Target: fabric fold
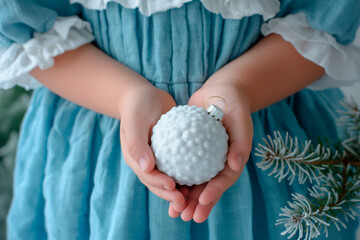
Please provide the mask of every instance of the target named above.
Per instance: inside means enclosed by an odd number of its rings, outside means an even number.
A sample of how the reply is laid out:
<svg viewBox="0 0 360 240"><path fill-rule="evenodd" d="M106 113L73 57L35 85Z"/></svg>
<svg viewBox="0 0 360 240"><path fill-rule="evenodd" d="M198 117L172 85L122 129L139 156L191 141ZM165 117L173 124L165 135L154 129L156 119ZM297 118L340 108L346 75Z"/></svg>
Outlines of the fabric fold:
<svg viewBox="0 0 360 240"><path fill-rule="evenodd" d="M348 85L352 85L356 81L360 81L360 69L359 65L360 59L360 46L355 43L360 42L360 31L358 31L356 39L349 45L343 45L337 42L333 36L325 32L317 30L311 27L308 22L305 14L300 12L296 14L287 16L283 18L276 18L271 20L267 23L263 24L261 31L264 36L274 33L281 35L286 41L290 42L303 57L319 65L325 69L325 74L318 80L309 86L310 89L316 90L336 87Z"/></svg>
<svg viewBox="0 0 360 240"><path fill-rule="evenodd" d="M267 20L275 16L280 9L280 4L279 0L244 0L240 1L236 0L200 0L205 7L207 9L211 12L219 14L223 17L229 19L239 19L257 14L262 15L264 20ZM70 3L79 3L88 9L101 10L106 9L108 3L113 2L120 3L123 7L133 9L138 8L141 13L147 16L149 16L155 13L169 10L170 9L182 7L185 3L193 1L191 0L176 0L172 1L160 0L140 0L136 1L130 0L70 0Z"/></svg>
<svg viewBox="0 0 360 240"><path fill-rule="evenodd" d="M53 26L50 30L44 33L39 33L35 32L33 38L23 44L15 43L8 48L0 47L0 88L8 89L16 85L18 85L27 89L40 87L42 85L32 77L29 72L36 67L40 67L43 70L51 67L54 63L54 57L58 56L66 51L75 49L94 40L94 37L89 23L82 20L76 16L72 16L70 17L58 17Z"/></svg>

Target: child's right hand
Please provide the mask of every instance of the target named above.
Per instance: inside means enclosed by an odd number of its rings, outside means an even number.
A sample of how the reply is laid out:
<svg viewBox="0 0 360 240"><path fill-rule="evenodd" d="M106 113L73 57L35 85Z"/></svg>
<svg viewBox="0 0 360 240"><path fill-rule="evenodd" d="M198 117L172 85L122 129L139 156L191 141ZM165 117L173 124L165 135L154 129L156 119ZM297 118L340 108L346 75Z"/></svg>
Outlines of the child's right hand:
<svg viewBox="0 0 360 240"><path fill-rule="evenodd" d="M175 106L175 102L169 94L153 86L136 72L110 57L92 44L85 45L56 57L54 66L45 70L36 68L30 73L45 86L62 97L94 111L114 118L121 119L120 133L122 149L126 163L130 166L144 184L156 195L172 203L180 213L185 207L185 197L175 188L175 182L169 177L155 169L155 161L153 153L149 145L149 141L152 127L156 124L161 115L165 113Z"/></svg>
<svg viewBox="0 0 360 240"><path fill-rule="evenodd" d="M173 179L154 168L155 166L155 158L152 150L149 144L150 140L152 127L157 123L161 115L169 111L172 107L176 106L175 102L171 96L166 92L156 88L147 82L130 87L125 96L121 96L121 102L119 107L121 110L121 115L120 134L122 149L125 161L129 167L131 167L142 183L147 186L149 190L159 197L170 202L175 207L177 211L181 212L186 206L186 202L183 194L176 189L176 185Z"/></svg>

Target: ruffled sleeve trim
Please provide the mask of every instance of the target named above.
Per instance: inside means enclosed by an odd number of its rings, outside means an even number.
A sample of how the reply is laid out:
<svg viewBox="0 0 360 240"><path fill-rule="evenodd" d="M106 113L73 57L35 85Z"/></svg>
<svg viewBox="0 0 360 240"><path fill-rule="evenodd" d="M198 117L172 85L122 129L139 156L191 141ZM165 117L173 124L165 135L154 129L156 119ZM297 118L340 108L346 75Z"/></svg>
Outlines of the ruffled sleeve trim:
<svg viewBox="0 0 360 240"><path fill-rule="evenodd" d="M114 2L118 3L124 7L132 9L138 8L141 13L147 16L149 16L155 13L160 12L166 11L173 8L178 8L182 6L186 3L193 0L175 0L171 1L161 0L70 0L70 3L79 3L83 6L88 9L98 10L102 10L106 9L108 2Z"/></svg>
<svg viewBox="0 0 360 240"><path fill-rule="evenodd" d="M54 62L53 58L69 50L72 50L80 46L95 40L89 23L82 20L76 16L71 17L58 17L52 29L44 33L39 33L35 32L33 38L22 44L14 43L8 48L0 47L0 88L8 89L16 85L22 86L27 89L40 87L42 85L28 73L37 66L44 70L53 66Z"/></svg>
<svg viewBox="0 0 360 240"><path fill-rule="evenodd" d="M280 9L280 2L277 0L218 0L202 0L203 5L210 11L216 13L220 13L223 18L232 19L239 19L257 14L261 15L265 21L269 19L274 17Z"/></svg>
<svg viewBox="0 0 360 240"><path fill-rule="evenodd" d="M257 14L262 15L265 21L266 20L273 18L280 9L280 4L279 0L200 0L206 9L207 9L211 12L221 14L223 18L235 19L239 19ZM138 1L130 0L70 0L71 3L81 3L85 8L97 10L104 10L109 2L115 2L121 4L123 7L133 9L138 8L141 13L147 16L149 16L155 13L169 10L170 9L182 7L185 3L193 1L191 0L175 0L171 1L165 0L136 0Z"/></svg>
<svg viewBox="0 0 360 240"><path fill-rule="evenodd" d="M318 80L309 86L310 89L322 89L342 86L351 85L356 81L360 81L360 47L354 43L360 40L360 32L358 32L357 39L351 45L343 45L337 42L333 36L325 32L314 29L309 24L304 13L298 13L293 15L289 15L284 18L276 18L271 20L267 23L263 24L261 31L264 36L274 33L281 35L286 41L290 42L303 57L317 64L325 69L325 74Z"/></svg>

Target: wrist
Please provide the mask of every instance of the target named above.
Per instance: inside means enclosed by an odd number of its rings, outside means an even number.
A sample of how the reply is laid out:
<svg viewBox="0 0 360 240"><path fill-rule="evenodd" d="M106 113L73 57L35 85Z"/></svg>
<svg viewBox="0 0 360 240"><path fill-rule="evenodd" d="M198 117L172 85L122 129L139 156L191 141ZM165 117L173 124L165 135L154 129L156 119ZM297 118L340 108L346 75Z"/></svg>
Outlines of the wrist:
<svg viewBox="0 0 360 240"><path fill-rule="evenodd" d="M212 87L220 89L224 88L224 86L228 86L226 88L231 90L227 90L227 92L234 92L237 96L238 101L241 101L241 104L244 109L252 113L251 97L248 90L246 86L241 80L242 77L234 77L230 75L230 76L226 74L215 74L205 83L209 85L215 85ZM226 94L223 95L225 96L221 96L226 99Z"/></svg>
<svg viewBox="0 0 360 240"><path fill-rule="evenodd" d="M130 106L139 96L139 92L145 91L141 89L150 88L154 87L147 81L141 77L137 77L134 79L129 79L127 83L124 85L122 87L118 93L117 96L117 106L119 119L121 119L123 113L126 108L126 106Z"/></svg>

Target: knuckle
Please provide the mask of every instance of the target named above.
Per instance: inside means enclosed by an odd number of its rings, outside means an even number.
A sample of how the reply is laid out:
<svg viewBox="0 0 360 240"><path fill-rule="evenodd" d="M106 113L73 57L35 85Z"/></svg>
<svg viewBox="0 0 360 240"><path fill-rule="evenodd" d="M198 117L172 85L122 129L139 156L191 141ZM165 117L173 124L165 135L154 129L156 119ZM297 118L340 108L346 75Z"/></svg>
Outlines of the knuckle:
<svg viewBox="0 0 360 240"><path fill-rule="evenodd" d="M120 129L120 133L122 136L126 136L126 131L124 127L123 128L124 124L125 123L122 123Z"/></svg>
<svg viewBox="0 0 360 240"><path fill-rule="evenodd" d="M218 182L216 183L218 188L222 190L221 194L222 193L225 191L236 182L240 174L240 172L234 172L231 171L227 172L222 172L221 175L222 179L222 183Z"/></svg>
<svg viewBox="0 0 360 240"><path fill-rule="evenodd" d="M138 178L142 184L149 188L147 184L146 185L146 181L144 181L144 180L140 175L136 175L138 176Z"/></svg>
<svg viewBox="0 0 360 240"><path fill-rule="evenodd" d="M132 143L129 143L127 146L127 151L132 159L135 160L136 160L137 154L137 153L139 150L139 144L136 142Z"/></svg>
<svg viewBox="0 0 360 240"><path fill-rule="evenodd" d="M221 195L226 189L225 190L223 185L218 182L214 182L210 187L212 188L212 192L216 194L217 195Z"/></svg>
<svg viewBox="0 0 360 240"><path fill-rule="evenodd" d="M179 192L177 192L177 197L176 197L178 201L178 202L180 205L185 203L185 199L183 195Z"/></svg>
<svg viewBox="0 0 360 240"><path fill-rule="evenodd" d="M177 204L181 201L181 194L180 193L178 194L173 194L171 198L174 203Z"/></svg>
<svg viewBox="0 0 360 240"><path fill-rule="evenodd" d="M130 158L124 157L124 160L126 164L130 167L131 167L129 159Z"/></svg>
<svg viewBox="0 0 360 240"><path fill-rule="evenodd" d="M231 144L235 144L242 149L246 149L250 150L252 147L252 137L248 136L245 136L240 138L234 139L231 141Z"/></svg>
<svg viewBox="0 0 360 240"><path fill-rule="evenodd" d="M246 137L245 137L241 140L241 144L249 149L253 148L252 147L252 138L248 136Z"/></svg>
<svg viewBox="0 0 360 240"><path fill-rule="evenodd" d="M126 135L126 131L124 127L122 126L125 124L120 124L120 139L121 145L123 148L127 146Z"/></svg>

